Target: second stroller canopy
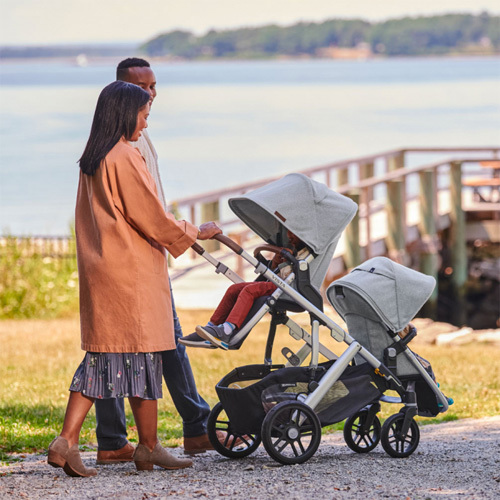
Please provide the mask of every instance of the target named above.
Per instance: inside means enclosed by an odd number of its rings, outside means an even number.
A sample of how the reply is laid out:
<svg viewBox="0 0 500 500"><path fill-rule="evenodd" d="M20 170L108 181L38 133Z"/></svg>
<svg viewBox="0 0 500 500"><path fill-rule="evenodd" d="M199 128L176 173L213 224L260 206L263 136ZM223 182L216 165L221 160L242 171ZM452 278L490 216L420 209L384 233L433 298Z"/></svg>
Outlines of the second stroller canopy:
<svg viewBox="0 0 500 500"><path fill-rule="evenodd" d="M238 217L251 229L268 243L279 246L284 246L288 243L287 230L295 234L315 253L316 257L311 266L311 283L319 289L342 232L352 219L357 211L357 205L350 199L329 189L326 185L315 181L302 174L292 173L240 197L229 199L229 206Z"/></svg>
<svg viewBox="0 0 500 500"><path fill-rule="evenodd" d="M343 318L350 312L350 304L343 301L337 300L337 287L345 287L355 292L365 300L372 308L380 319L394 332L399 332L412 320L430 296L435 286L434 278L406 267L384 257L376 257L367 261L342 278L332 283L327 291L327 298L332 305ZM358 313L363 315L362 310Z"/></svg>

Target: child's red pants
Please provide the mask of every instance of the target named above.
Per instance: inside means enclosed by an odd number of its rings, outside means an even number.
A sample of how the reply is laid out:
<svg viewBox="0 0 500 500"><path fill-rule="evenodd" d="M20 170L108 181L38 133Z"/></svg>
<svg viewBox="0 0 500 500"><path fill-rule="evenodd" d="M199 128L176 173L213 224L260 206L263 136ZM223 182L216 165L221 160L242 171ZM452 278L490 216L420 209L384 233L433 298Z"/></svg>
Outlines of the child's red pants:
<svg viewBox="0 0 500 500"><path fill-rule="evenodd" d="M246 282L231 285L227 290L223 298L210 319L210 321L216 325L220 325L226 321L235 325L239 329L249 312L256 298L272 294L278 288L272 282Z"/></svg>

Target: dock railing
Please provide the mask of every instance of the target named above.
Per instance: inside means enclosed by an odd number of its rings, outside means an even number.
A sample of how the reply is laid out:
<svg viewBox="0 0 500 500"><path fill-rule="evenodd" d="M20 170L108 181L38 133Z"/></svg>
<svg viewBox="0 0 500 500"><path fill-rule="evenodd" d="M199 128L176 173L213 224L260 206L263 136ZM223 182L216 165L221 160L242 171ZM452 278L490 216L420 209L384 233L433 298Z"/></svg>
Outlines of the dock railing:
<svg viewBox="0 0 500 500"><path fill-rule="evenodd" d="M382 211L387 211L389 230L384 244L392 257L398 259L398 254L404 250L405 243L413 241L406 219L407 203L413 199L421 198L422 224L424 235L432 235L439 211L439 192L450 190L453 182L461 184L462 174L461 164L472 164L499 158L500 147L465 147L461 148L414 148L393 150L377 154L350 159L302 170L300 172L324 183L333 189L354 199L360 206L357 218L347 229L348 241L345 257L349 268L362 260L381 253L381 249L377 231L373 231L373 216ZM255 189L279 178L273 177L261 180L172 201L169 208L197 225L215 219L227 234L234 233L244 242L248 233L241 225L240 221L230 214L227 208L227 200ZM429 163L415 164L416 157L423 155L450 155ZM447 175L451 178L449 182L443 179ZM414 189L420 185L420 193ZM412 182L412 176L418 180Z"/></svg>

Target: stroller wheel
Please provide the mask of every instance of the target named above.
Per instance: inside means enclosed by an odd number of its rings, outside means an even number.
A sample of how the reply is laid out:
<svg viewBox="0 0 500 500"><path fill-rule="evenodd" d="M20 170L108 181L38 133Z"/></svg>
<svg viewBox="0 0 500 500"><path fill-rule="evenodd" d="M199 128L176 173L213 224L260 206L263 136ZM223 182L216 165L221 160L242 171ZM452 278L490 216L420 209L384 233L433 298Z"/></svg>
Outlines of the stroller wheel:
<svg viewBox="0 0 500 500"><path fill-rule="evenodd" d="M378 445L381 435L381 423L377 416L374 416L372 423L368 429L363 429L368 417L368 410L362 410L348 418L344 425L344 438L346 443L350 449L358 453L366 453L371 451Z"/></svg>
<svg viewBox="0 0 500 500"><path fill-rule="evenodd" d="M405 417L404 413L399 413L391 416L383 423L381 434L381 443L385 451L391 456L397 458L402 458L410 456L418 447L420 437L420 433L418 425L416 421L412 418L410 426L406 435L401 435L401 430Z"/></svg>
<svg viewBox="0 0 500 500"><path fill-rule="evenodd" d="M234 432L228 417L221 403L219 401L211 411L207 423L207 430L208 436L215 450L222 455L229 458L242 458L247 456L254 452L260 444L262 438L257 434L239 434ZM220 441L217 435L217 431L222 431L226 433L226 437L223 443Z"/></svg>
<svg viewBox="0 0 500 500"><path fill-rule="evenodd" d="M278 404L270 410L264 419L262 426L262 438L265 449L274 460L286 465L303 463L313 456L319 445L321 438L321 426L318 417L310 407L300 402L294 401L285 401Z"/></svg>

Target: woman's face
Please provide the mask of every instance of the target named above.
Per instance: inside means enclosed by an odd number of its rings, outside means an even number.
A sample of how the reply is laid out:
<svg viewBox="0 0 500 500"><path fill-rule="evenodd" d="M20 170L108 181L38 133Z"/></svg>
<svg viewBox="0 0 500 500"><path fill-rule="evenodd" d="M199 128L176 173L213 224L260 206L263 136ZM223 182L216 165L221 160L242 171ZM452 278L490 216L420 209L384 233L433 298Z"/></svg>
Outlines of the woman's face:
<svg viewBox="0 0 500 500"><path fill-rule="evenodd" d="M133 142L137 141L141 135L142 130L148 126L147 121L149 114L150 108L150 104L148 103L140 109L137 116L137 120L136 127L132 136L129 140Z"/></svg>

